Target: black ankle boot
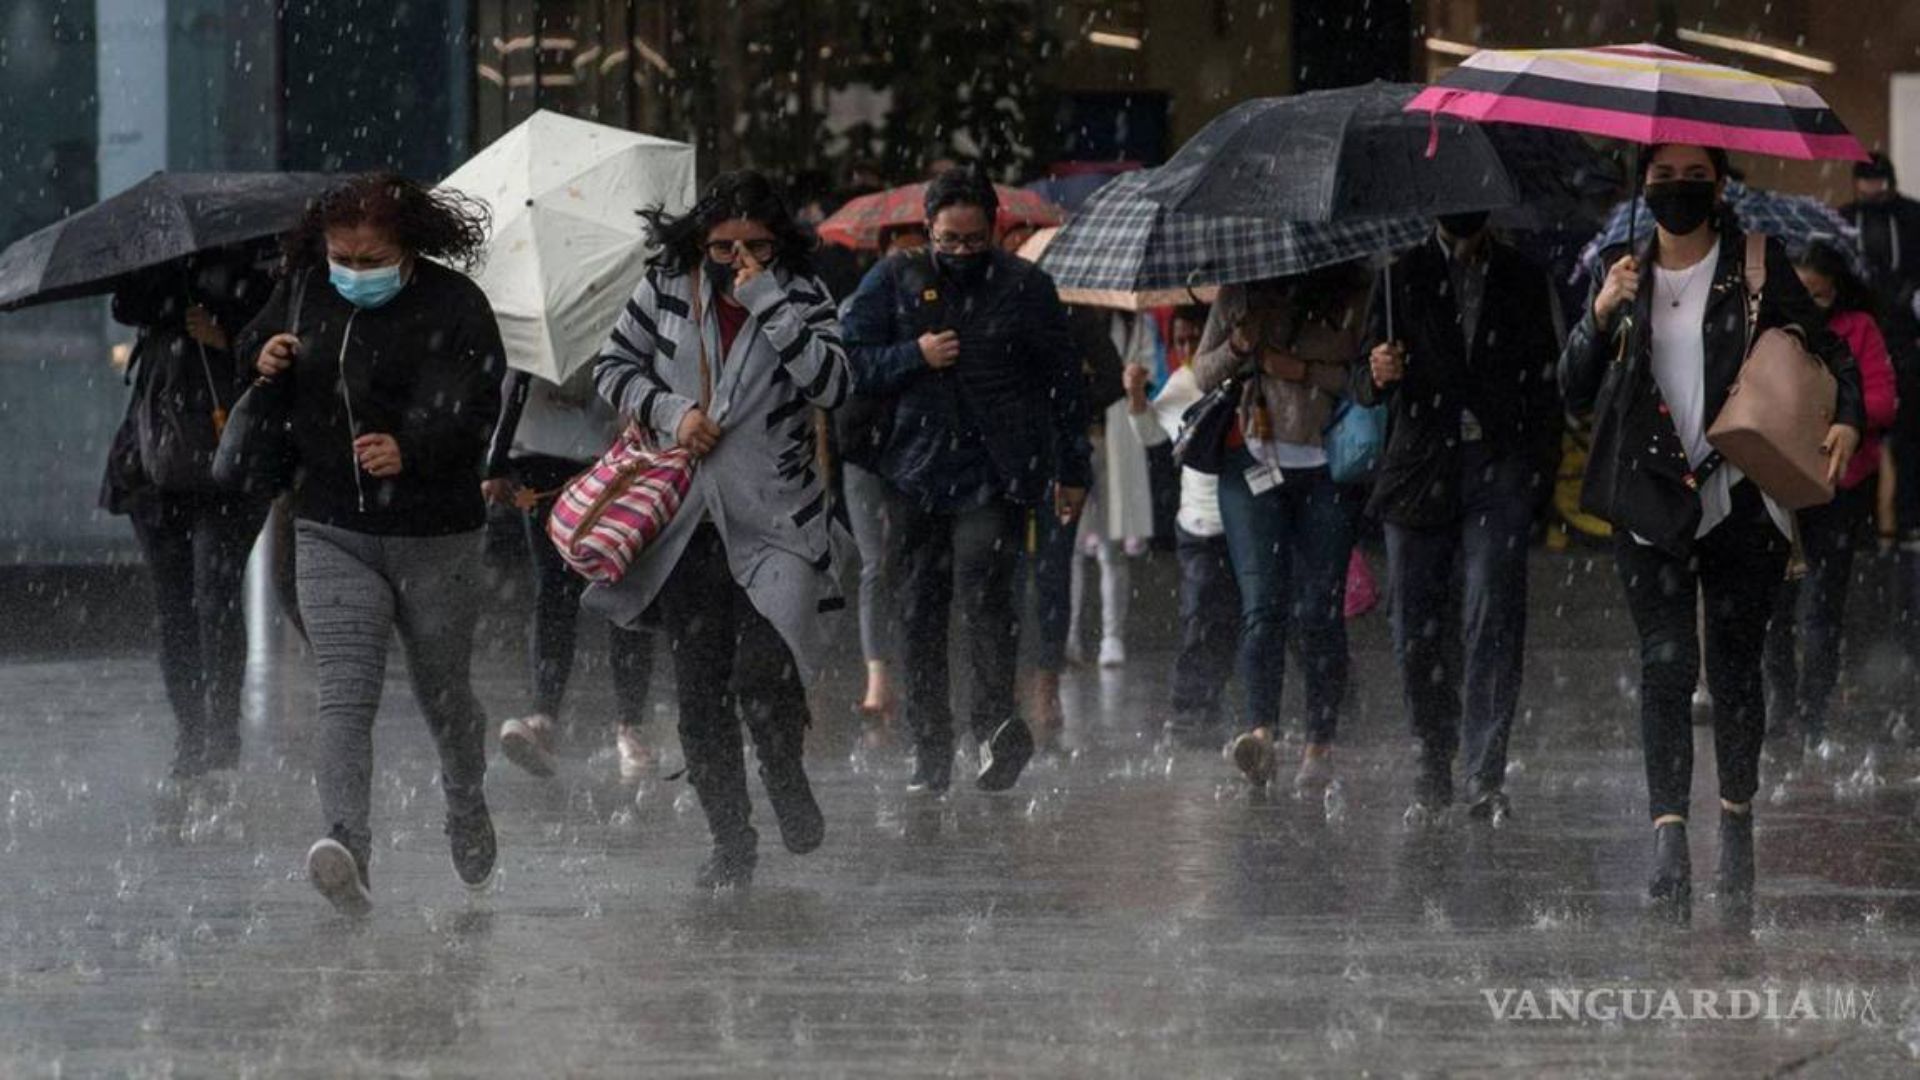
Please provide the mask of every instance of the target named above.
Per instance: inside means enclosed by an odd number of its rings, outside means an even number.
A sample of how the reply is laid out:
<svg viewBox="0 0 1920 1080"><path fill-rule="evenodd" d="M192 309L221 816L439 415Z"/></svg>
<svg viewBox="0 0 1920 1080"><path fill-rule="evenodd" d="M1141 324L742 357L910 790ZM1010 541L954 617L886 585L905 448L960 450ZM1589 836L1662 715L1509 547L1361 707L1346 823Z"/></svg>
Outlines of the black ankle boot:
<svg viewBox="0 0 1920 1080"><path fill-rule="evenodd" d="M1654 866L1648 888L1650 899L1686 904L1691 898L1691 873L1686 826L1684 822L1670 822L1656 827L1655 838Z"/></svg>
<svg viewBox="0 0 1920 1080"><path fill-rule="evenodd" d="M695 886L703 890L743 889L750 886L757 863L757 851L753 848L716 848L696 873Z"/></svg>
<svg viewBox="0 0 1920 1080"><path fill-rule="evenodd" d="M1719 827L1719 858L1717 880L1718 893L1724 898L1736 901L1750 899L1754 888L1755 866L1753 842L1753 819L1751 813L1733 813L1722 809Z"/></svg>

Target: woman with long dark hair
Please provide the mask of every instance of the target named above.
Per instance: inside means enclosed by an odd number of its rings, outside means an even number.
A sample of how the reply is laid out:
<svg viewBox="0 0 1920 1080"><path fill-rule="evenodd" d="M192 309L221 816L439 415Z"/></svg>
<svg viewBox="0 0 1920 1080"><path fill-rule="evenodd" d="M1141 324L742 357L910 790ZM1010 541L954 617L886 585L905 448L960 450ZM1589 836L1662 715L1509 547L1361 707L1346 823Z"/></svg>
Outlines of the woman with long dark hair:
<svg viewBox="0 0 1920 1080"><path fill-rule="evenodd" d="M1873 296L1836 249L1816 243L1795 261L1795 268L1814 304L1827 313L1827 328L1845 343L1858 364L1863 391L1866 427L1862 445L1836 487L1834 501L1797 512L1801 543L1807 565L1805 579L1790 579L1780 589L1767 641L1766 662L1770 734L1797 733L1807 746L1816 746L1826 733L1830 696L1838 680L1841 639L1854 554L1874 515L1875 479L1881 462L1881 435L1893 426L1898 403L1895 372L1875 314Z"/></svg>
<svg viewBox="0 0 1920 1080"><path fill-rule="evenodd" d="M1583 486L1582 506L1614 525L1616 561L1640 641L1642 738L1655 843L1649 894L1684 909L1692 894L1687 834L1693 755L1691 698L1702 659L1696 611L1704 598L1706 677L1714 702L1713 734L1720 795L1719 888L1736 903L1751 898L1754 876L1753 807L1765 721L1760 669L1767 624L1789 555L1790 519L1735 467L1722 462L1705 439L1758 332L1774 327L1797 332L1836 376L1839 387L1834 423L1824 439L1832 479L1845 473L1864 423L1859 370L1801 284L1778 241L1764 241L1765 283L1756 318L1750 321L1746 272L1749 244L1720 203L1729 165L1723 151L1696 146L1664 145L1649 148L1641 161L1647 204L1658 226L1653 242L1614 259L1562 350L1561 386L1569 410L1594 413L1594 439Z"/></svg>
<svg viewBox="0 0 1920 1080"><path fill-rule="evenodd" d="M339 909L356 914L369 908L371 740L393 632L399 632L416 698L439 749L452 859L460 879L475 889L488 883L495 863L495 836L483 793L486 721L470 685L469 662L480 598L478 566L485 509L480 486L482 461L499 406L505 355L491 307L479 287L462 272L479 257L488 225L485 209L453 193L435 192L393 173L351 179L317 202L286 241L287 275L240 341L241 355L253 358L261 391L290 418L296 470L293 488L299 604L315 659L320 719L319 791L327 834L308 851L308 871L314 886Z"/></svg>
<svg viewBox="0 0 1920 1080"><path fill-rule="evenodd" d="M825 826L802 763L804 732L811 723L805 686L821 667L830 629L824 615L844 608L832 562L825 488L816 470L813 407L834 408L847 396L850 378L832 298L812 270L808 241L770 181L751 171L720 175L686 214L647 213L657 252L605 345L594 375L602 396L662 446L685 447L696 459L691 486L669 525L646 547L617 586L590 588L584 603L622 625L633 625L654 602L671 641L679 700L679 729L689 778L708 820L714 851L695 879L703 889L748 885L758 862L740 729L744 720L785 847L799 855L819 847Z"/></svg>

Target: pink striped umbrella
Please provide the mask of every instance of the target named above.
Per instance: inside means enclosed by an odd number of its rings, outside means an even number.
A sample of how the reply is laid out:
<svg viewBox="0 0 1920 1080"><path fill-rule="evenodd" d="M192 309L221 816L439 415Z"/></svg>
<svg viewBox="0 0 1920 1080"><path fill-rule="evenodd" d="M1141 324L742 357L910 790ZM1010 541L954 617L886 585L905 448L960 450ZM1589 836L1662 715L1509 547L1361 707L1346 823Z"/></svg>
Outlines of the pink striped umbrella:
<svg viewBox="0 0 1920 1080"><path fill-rule="evenodd" d="M1650 43L1578 49L1482 50L1412 100L1406 109L1479 121L1505 122L1584 133L1645 144L1682 143L1795 159L1867 159L1863 148L1816 91L1806 85L1723 66Z"/></svg>

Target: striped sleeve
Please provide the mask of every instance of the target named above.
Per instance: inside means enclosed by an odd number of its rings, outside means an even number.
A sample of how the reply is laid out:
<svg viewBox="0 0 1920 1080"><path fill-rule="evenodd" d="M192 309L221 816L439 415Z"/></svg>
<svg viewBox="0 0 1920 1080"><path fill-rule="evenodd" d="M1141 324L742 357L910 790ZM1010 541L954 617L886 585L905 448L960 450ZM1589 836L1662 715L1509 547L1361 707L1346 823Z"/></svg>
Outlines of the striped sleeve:
<svg viewBox="0 0 1920 1080"><path fill-rule="evenodd" d="M665 445L671 445L681 420L695 402L671 391L656 369L658 302L654 274L645 275L618 317L596 361L594 376L597 392L624 417L639 421Z"/></svg>
<svg viewBox="0 0 1920 1080"><path fill-rule="evenodd" d="M792 279L784 289L772 274L762 274L738 289L738 297L759 318L761 328L776 351L783 367L805 399L821 408L832 409L843 403L851 388L851 374L833 300L824 284L816 278Z"/></svg>

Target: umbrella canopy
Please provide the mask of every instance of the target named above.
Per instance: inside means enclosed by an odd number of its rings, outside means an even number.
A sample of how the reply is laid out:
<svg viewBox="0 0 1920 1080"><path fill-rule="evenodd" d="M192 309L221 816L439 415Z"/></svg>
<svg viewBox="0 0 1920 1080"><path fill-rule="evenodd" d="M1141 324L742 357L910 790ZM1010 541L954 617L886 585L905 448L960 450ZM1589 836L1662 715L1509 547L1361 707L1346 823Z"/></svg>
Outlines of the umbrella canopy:
<svg viewBox="0 0 1920 1080"><path fill-rule="evenodd" d="M1196 289L1297 274L1409 246L1427 236L1430 226L1422 219L1406 216L1323 224L1175 213L1144 195L1156 177L1152 170L1121 175L1103 188L1042 247L1038 264L1053 276L1064 301L1133 310L1191 301Z"/></svg>
<svg viewBox="0 0 1920 1080"><path fill-rule="evenodd" d="M1796 159L1867 159L1864 150L1816 91L1805 85L1723 66L1650 43L1582 49L1522 50L1482 50L1416 97L1407 108L1432 115L1514 123L1621 139L1642 144L1682 143Z"/></svg>
<svg viewBox="0 0 1920 1080"><path fill-rule="evenodd" d="M1174 211L1309 222L1325 222L1380 215L1432 215L1493 209L1551 197L1577 198L1577 181L1607 166L1578 136L1409 116L1405 110L1422 88L1411 84L1376 83L1242 103L1213 120L1155 172L1147 196ZM1443 129L1437 144L1433 138L1435 124Z"/></svg>
<svg viewBox="0 0 1920 1080"><path fill-rule="evenodd" d="M444 180L442 184L488 204L494 218L485 261L474 277L494 307L510 366L559 384L592 360L644 271L648 240L639 210L660 206L670 213L684 211L696 198L693 146L585 121L542 110L513 128Z"/></svg>
<svg viewBox="0 0 1920 1080"><path fill-rule="evenodd" d="M816 232L823 241L855 249L878 250L881 230L902 225L925 225L925 183L916 183L852 199L819 225ZM1001 232L1016 226L1041 228L1060 224L1065 216L1064 211L1035 192L995 184L999 205L995 228Z"/></svg>
<svg viewBox="0 0 1920 1080"><path fill-rule="evenodd" d="M250 242L281 233L296 224L308 205L338 180L318 173L157 173L122 192L19 239L0 254L0 311L112 291L126 275L199 252Z"/></svg>
<svg viewBox="0 0 1920 1080"><path fill-rule="evenodd" d="M1828 205L1816 199L1751 188L1740 181L1728 181L1723 196L1743 231L1778 237L1796 255L1815 243L1827 243L1845 256L1855 273L1865 278L1868 272L1855 228ZM1601 231L1580 252L1580 264L1593 274L1604 273L1600 257L1604 251L1628 243L1629 229L1634 228L1636 242L1650 236L1655 226L1641 198L1637 208L1630 199L1614 207Z"/></svg>
<svg viewBox="0 0 1920 1080"><path fill-rule="evenodd" d="M1121 169L1110 171L1086 171L1044 178L1025 185L1027 190L1070 213L1078 210L1089 197L1112 180L1114 176L1127 171L1139 171L1137 166L1132 169Z"/></svg>

